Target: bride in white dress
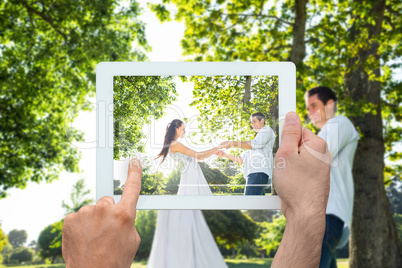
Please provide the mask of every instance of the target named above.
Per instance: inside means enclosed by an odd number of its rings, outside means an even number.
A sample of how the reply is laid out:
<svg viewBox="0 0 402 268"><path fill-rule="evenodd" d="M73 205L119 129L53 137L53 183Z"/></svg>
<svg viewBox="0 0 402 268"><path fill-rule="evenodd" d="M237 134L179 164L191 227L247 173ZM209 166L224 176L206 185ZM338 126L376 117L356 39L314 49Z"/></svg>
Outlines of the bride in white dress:
<svg viewBox="0 0 402 268"><path fill-rule="evenodd" d="M210 231L201 211L199 210L160 210L158 213L157 223L151 251L148 263L148 268L194 268L227 267ZM175 119L167 126L163 148L157 158L162 157L162 163L168 154L176 161L181 161L184 165L179 186L178 195L213 195L197 161L208 157L214 154L222 146L201 152L196 152L177 141L177 139L182 138L185 132L185 128L184 124L181 120Z"/></svg>

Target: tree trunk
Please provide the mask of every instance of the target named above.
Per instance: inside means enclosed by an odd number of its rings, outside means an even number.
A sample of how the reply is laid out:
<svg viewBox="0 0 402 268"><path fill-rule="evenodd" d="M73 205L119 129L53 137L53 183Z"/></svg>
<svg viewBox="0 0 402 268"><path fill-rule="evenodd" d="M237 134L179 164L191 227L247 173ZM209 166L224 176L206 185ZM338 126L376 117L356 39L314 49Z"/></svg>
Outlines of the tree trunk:
<svg viewBox="0 0 402 268"><path fill-rule="evenodd" d="M379 0L370 11L376 13L375 25L365 24L356 27L354 23L349 33L352 42L357 40L363 29L367 29L369 34L368 46L360 49L358 56L348 59L348 71L345 76L344 82L346 93L350 94L353 101L357 102L362 99L376 105L375 114L367 114L363 117L351 116L351 120L363 135L356 150L353 168L353 172L355 192L353 216L351 229L352 233L350 243L350 267L373 267L390 268L401 267L402 260L400 243L398 237L395 224L392 218L389 201L384 188L384 154L385 150L382 129L381 100L381 87L379 81L370 81L369 76L363 65L369 57L374 56L379 66L378 48L380 44L371 40L381 33L382 24L385 6L385 0ZM381 74L379 67L373 71L378 78Z"/></svg>
<svg viewBox="0 0 402 268"><path fill-rule="evenodd" d="M244 112L248 113L249 111L250 102L251 98L251 76L246 76L245 88L243 102L243 108Z"/></svg>
<svg viewBox="0 0 402 268"><path fill-rule="evenodd" d="M305 40L306 18L307 18L306 11L306 7L308 0L295 0L295 20L293 26L293 37L292 48L289 56L289 60L293 62L295 65L299 65L303 63L303 60L306 54Z"/></svg>

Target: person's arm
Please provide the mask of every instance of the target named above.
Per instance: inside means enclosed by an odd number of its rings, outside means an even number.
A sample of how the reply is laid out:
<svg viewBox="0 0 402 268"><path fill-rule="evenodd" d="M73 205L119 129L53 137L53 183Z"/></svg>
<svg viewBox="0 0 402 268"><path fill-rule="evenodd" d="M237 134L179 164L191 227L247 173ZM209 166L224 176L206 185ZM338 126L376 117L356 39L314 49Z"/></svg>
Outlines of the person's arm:
<svg viewBox="0 0 402 268"><path fill-rule="evenodd" d="M252 146L251 141L229 141L230 147L235 147L245 149L252 149Z"/></svg>
<svg viewBox="0 0 402 268"><path fill-rule="evenodd" d="M239 156L234 156L226 153L220 150L218 150L215 154L220 157L225 157L229 159L234 162L238 163L239 164L243 164L243 159Z"/></svg>
<svg viewBox="0 0 402 268"><path fill-rule="evenodd" d="M172 152L172 153L179 152L183 153L184 154L193 157L198 160L202 160L216 153L222 146L216 147L213 148L205 151L199 152L197 152L193 150L178 142L175 142L177 143L171 145L170 148Z"/></svg>
<svg viewBox="0 0 402 268"><path fill-rule="evenodd" d="M141 187L141 181L142 171L141 162L137 159L131 159L129 165L127 179L120 202L116 205L113 198L109 196L102 197L95 205L90 205L82 207L77 213L71 213L65 218L62 230L62 254L67 268L120 267L118 268L130 267L134 258L140 243L140 237L134 225L136 216L136 205L138 200Z"/></svg>
<svg viewBox="0 0 402 268"><path fill-rule="evenodd" d="M325 227L325 217L330 185L330 171L331 155L324 140L317 136L307 129L302 129L300 120L296 113L290 112L286 117L282 133L282 142L276 154L273 177L275 188L281 200L281 209L287 220L285 231L280 245L272 263L272 268L285 267L318 267L320 262L321 250Z"/></svg>
<svg viewBox="0 0 402 268"><path fill-rule="evenodd" d="M264 147L270 140L275 138L275 135L271 128L267 129L269 130L261 130L258 134L253 140L249 141L230 141L222 142L221 145L226 149L233 147L235 147L245 149L259 149Z"/></svg>
<svg viewBox="0 0 402 268"><path fill-rule="evenodd" d="M351 142L358 139L358 134L353 125L347 118L343 117L339 117L337 121L327 123L324 128L320 131L319 136L327 142L329 150L334 158L346 145L347 145Z"/></svg>

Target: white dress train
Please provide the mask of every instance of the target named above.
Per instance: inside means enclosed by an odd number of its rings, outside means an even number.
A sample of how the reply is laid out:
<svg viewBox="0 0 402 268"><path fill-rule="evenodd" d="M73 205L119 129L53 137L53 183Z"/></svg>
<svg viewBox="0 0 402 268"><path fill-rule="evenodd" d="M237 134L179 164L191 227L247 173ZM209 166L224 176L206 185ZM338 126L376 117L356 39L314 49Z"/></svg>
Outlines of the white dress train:
<svg viewBox="0 0 402 268"><path fill-rule="evenodd" d="M158 215L157 222L151 251L147 267L150 268L194 268L227 267L204 218L201 210L159 210ZM184 162L184 167L181 176L178 195L213 195L200 167L195 158L183 154L179 152L173 154L169 149L169 154L174 160Z"/></svg>

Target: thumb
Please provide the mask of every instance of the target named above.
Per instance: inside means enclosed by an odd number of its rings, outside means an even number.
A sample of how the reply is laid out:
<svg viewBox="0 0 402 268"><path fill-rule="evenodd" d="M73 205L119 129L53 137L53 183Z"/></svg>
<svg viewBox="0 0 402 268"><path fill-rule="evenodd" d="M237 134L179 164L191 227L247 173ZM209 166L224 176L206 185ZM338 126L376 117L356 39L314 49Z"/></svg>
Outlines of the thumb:
<svg viewBox="0 0 402 268"><path fill-rule="evenodd" d="M294 112L289 112L286 116L285 121L282 132L281 140L281 144L279 148L280 151L290 153L298 153L302 130L301 126L301 122L299 116Z"/></svg>

